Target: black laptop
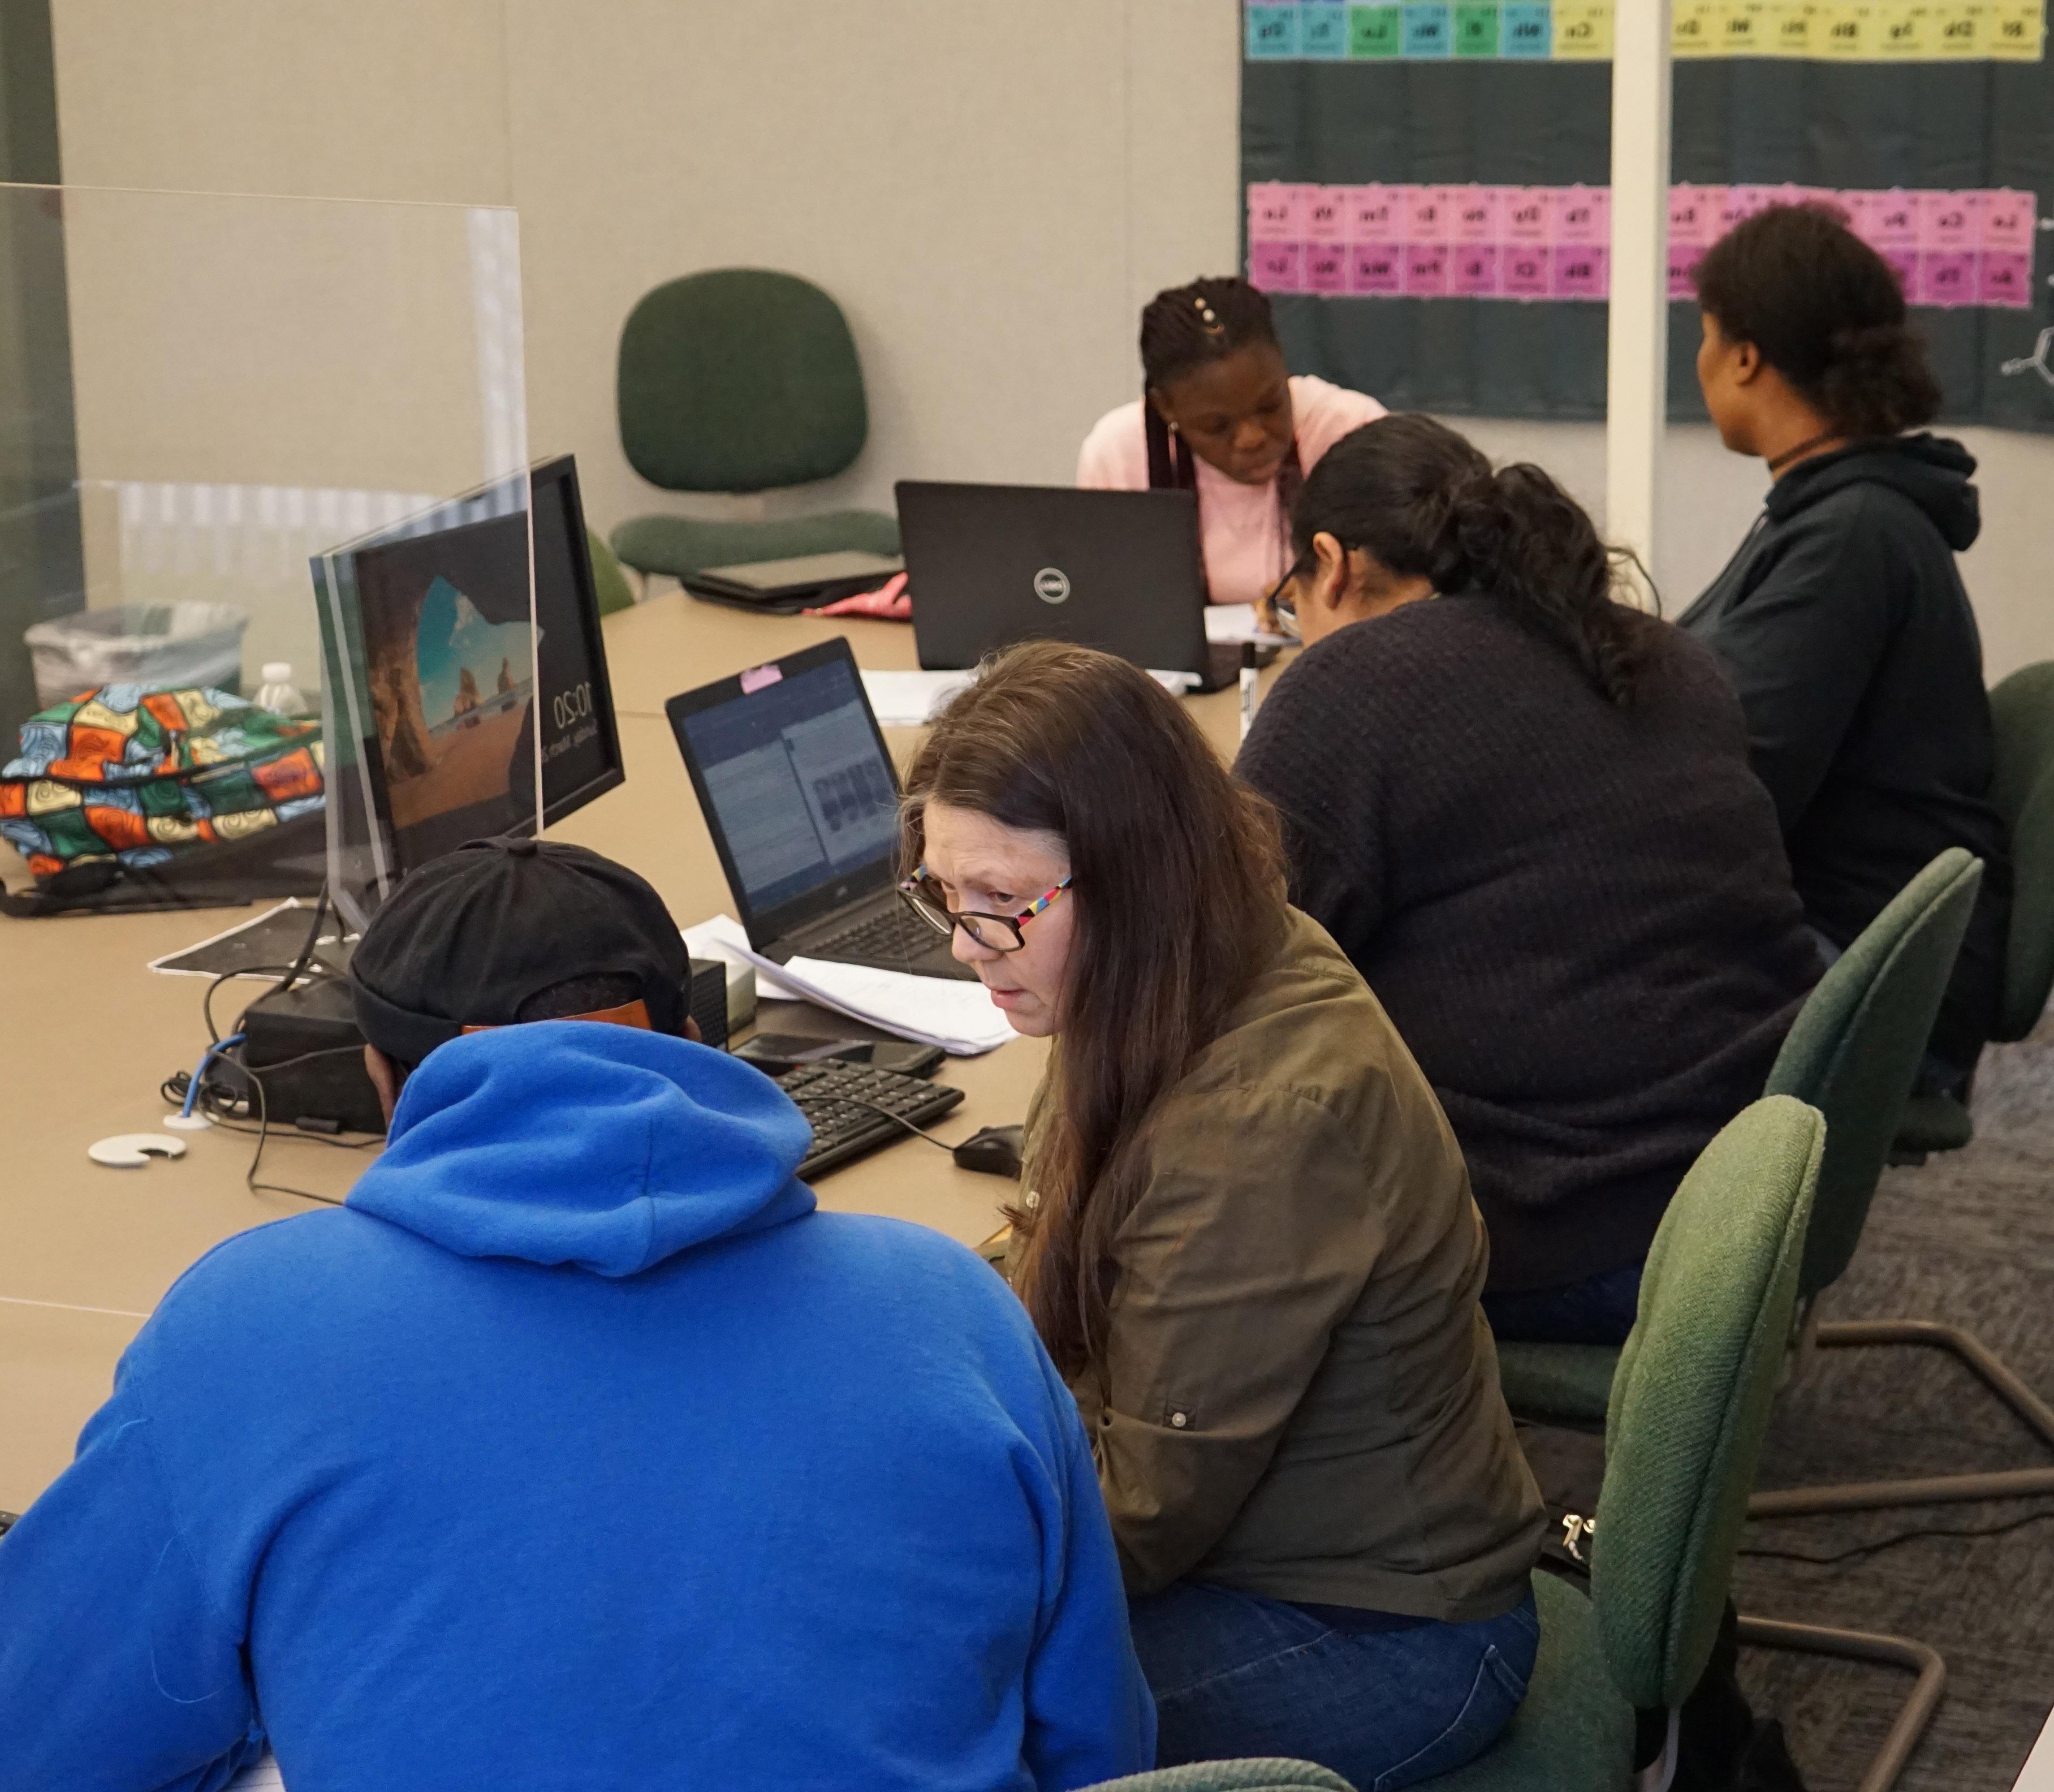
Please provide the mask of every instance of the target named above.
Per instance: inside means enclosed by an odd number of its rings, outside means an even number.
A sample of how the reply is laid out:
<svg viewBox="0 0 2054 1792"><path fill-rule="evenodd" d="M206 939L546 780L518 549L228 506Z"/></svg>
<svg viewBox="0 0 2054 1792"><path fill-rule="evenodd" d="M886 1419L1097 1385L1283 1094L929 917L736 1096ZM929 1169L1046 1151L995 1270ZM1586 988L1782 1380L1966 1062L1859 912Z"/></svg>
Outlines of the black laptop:
<svg viewBox="0 0 2054 1792"><path fill-rule="evenodd" d="M1055 639L1101 649L1148 670L1194 674L1202 690L1220 690L1238 678L1240 647L1208 645L1205 625L1206 597L1194 493L1181 490L1139 492L901 481L895 489L920 666L930 669L967 669L992 651L1030 639Z"/></svg>
<svg viewBox="0 0 2054 1792"><path fill-rule="evenodd" d="M846 639L839 638L668 699L665 706L752 948L777 964L802 957L965 980L976 974L951 956L950 941L912 914L896 891L899 794L895 772Z"/></svg>

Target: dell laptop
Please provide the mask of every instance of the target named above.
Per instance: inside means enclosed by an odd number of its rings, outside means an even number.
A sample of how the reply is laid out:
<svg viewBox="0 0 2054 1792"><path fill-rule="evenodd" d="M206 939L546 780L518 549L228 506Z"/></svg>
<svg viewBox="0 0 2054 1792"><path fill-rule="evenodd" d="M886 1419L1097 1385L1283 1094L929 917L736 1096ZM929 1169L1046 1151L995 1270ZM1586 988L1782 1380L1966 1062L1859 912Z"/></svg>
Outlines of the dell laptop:
<svg viewBox="0 0 2054 1792"><path fill-rule="evenodd" d="M951 940L913 914L898 894L899 793L896 776L845 638L838 638L669 699L665 706L752 948L777 964L801 957L970 980L976 973L951 956Z"/></svg>
<svg viewBox="0 0 2054 1792"><path fill-rule="evenodd" d="M895 489L920 666L929 669L970 668L991 651L1032 639L1053 639L1104 650L1147 670L1189 673L1208 692L1234 683L1241 665L1238 646L1209 646L1205 625L1206 596L1194 493L1186 491L1120 491L901 481Z"/></svg>

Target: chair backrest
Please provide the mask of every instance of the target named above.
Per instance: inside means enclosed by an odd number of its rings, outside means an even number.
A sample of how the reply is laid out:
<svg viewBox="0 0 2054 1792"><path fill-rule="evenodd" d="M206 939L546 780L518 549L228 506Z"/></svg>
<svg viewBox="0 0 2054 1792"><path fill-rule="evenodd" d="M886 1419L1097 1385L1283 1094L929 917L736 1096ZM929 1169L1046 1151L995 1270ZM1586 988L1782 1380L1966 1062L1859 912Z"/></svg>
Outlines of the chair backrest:
<svg viewBox="0 0 2054 1792"><path fill-rule="evenodd" d="M1640 1709L1675 1708L1698 1684L1714 1645L1791 1323L1804 1233L1827 1134L1816 1110L1787 1096L1769 1096L1743 1111L1709 1144L1681 1184L1661 1221L1646 1264L1636 1322L1621 1351L1607 1413L1607 1466L1592 1546L1593 1610L1608 1668L1623 1696Z"/></svg>
<svg viewBox="0 0 2054 1792"><path fill-rule="evenodd" d="M592 568L599 614L603 616L634 607L637 599L619 560L608 543L592 529L587 527L588 549Z"/></svg>
<svg viewBox="0 0 2054 1792"><path fill-rule="evenodd" d="M617 365L617 406L622 446L635 471L655 485L672 490L752 493L828 478L852 464L867 439L867 411L860 367L847 321L835 301L815 285L787 273L739 269L709 271L671 281L651 290L636 305L623 328Z"/></svg>
<svg viewBox="0 0 2054 1792"><path fill-rule="evenodd" d="M1800 1009L1772 1068L1765 1093L1792 1095L1823 1113L1828 1126L1826 1156L1800 1279L1800 1294L1808 1298L1840 1278L1852 1256L1914 1083L1973 906L1981 874L1981 861L1958 847L1942 852L1915 876L1827 971Z"/></svg>
<svg viewBox="0 0 2054 1792"><path fill-rule="evenodd" d="M2001 682L1989 694L1997 756L1990 797L2009 829L2013 867L2013 890L1999 1014L1993 1037L2006 1041L2024 1039L2036 1024L2054 990L2054 661L2022 667Z"/></svg>

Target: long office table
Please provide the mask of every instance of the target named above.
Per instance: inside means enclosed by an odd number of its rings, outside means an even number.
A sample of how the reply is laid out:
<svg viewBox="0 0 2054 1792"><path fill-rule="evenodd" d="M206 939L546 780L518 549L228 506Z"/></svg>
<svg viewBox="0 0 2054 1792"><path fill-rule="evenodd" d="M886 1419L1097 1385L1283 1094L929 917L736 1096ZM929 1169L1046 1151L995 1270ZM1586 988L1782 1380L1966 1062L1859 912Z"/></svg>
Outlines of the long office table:
<svg viewBox="0 0 2054 1792"><path fill-rule="evenodd" d="M116 1360L156 1302L183 1271L216 1244L251 1226L315 1208L314 1202L245 1187L254 1140L222 1130L185 1135L187 1157L128 1171L91 1164L86 1147L106 1135L160 1130L164 1079L195 1063L207 1040L199 1014L203 980L151 974L146 964L260 912L258 909L0 922L0 1074L7 1092L0 1114L0 1508L20 1511L69 1462L80 1426L108 1393ZM628 863L655 885L683 925L732 908L722 874L663 711L669 695L841 634L868 669L910 669L916 664L910 627L871 619L772 619L698 603L675 591L608 619L605 634L627 782L550 831ZM970 1244L990 1234L1012 1184L958 1169L945 1154L910 1140L824 1177L817 1188L824 1206L914 1220ZM1045 1053L1041 1041L1016 1040L980 1059L950 1060L937 1075L966 1091L966 1101L934 1130L946 1142L1022 1118ZM344 1195L371 1156L285 1134L266 1147L263 1178L334 1198ZM1238 732L1238 698L1230 691L1186 700L1210 739L1230 756ZM226 984L215 1000L218 1017L230 1019L260 986ZM917 733L894 729L887 739L902 764Z"/></svg>

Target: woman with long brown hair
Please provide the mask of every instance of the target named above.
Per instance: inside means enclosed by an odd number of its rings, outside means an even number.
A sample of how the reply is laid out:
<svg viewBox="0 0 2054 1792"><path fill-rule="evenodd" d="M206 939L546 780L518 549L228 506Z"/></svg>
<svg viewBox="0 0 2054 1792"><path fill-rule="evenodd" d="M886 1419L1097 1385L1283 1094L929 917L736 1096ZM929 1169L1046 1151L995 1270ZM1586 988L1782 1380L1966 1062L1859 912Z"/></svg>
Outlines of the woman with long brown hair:
<svg viewBox="0 0 2054 1792"><path fill-rule="evenodd" d="M1085 1416L1129 1590L1135 1645L1159 1704L1160 1762L1286 1755L1320 1761L1363 1786L1397 1786L1454 1768L1489 1743L1522 1698L1538 1634L1527 1576L1538 1552L1542 1509L1511 1432L1478 1303L1487 1250L1458 1149L1426 1083L1361 978L1322 929L1286 905L1277 826L1267 803L1234 783L1176 701L1140 671L1089 650L1037 643L1001 655L943 713L911 768L903 830L907 896L976 970L1019 1032L1053 1040L1047 1075L1029 1112L1013 1283Z"/></svg>

